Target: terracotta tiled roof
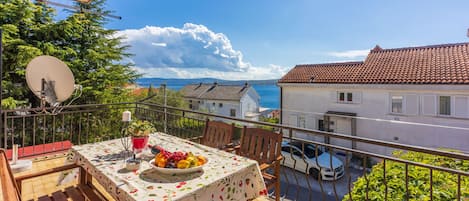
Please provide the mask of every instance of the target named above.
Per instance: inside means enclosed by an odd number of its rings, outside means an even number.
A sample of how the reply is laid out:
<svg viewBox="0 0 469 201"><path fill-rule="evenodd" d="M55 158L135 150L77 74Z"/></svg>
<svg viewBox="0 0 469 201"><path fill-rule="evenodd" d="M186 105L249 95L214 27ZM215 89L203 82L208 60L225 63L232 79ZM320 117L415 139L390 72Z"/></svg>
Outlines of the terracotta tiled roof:
<svg viewBox="0 0 469 201"><path fill-rule="evenodd" d="M234 100L239 101L242 97L248 90L252 86L246 85L239 86L231 85L207 84L195 84L191 85L187 85L183 87L180 91L186 98L193 98L213 100Z"/></svg>
<svg viewBox="0 0 469 201"><path fill-rule="evenodd" d="M301 65L297 65L278 81L281 83L331 83L354 84L469 84L469 43L459 43L455 44L449 44L391 49L383 49L378 46L371 50L364 62L353 62Z"/></svg>

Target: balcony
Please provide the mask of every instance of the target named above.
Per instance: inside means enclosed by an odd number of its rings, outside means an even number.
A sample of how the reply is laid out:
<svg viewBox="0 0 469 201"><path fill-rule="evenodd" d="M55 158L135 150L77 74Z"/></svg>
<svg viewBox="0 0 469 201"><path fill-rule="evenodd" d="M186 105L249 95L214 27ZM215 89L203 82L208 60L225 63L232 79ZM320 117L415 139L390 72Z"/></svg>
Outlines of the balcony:
<svg viewBox="0 0 469 201"><path fill-rule="evenodd" d="M70 146L97 142L120 138L122 130L121 113L126 110L131 111L135 118L151 121L157 126L157 130L177 137L189 139L202 135L206 118L236 123L237 128L232 142L239 143L242 125L255 126L282 132L285 148L282 153L283 157L281 172L281 200L343 200L387 200L419 200L423 199L444 200L449 197L458 200L469 200L469 173L467 169L459 169L455 166L437 165L437 163L422 163L394 155L383 155L369 151L356 149L310 140L314 137L338 139L372 147L384 147L399 153L427 154L453 160L459 163L468 163L469 155L460 153L401 144L294 127L240 119L183 109L145 103L121 103L117 104L105 104L70 106L65 108L58 114L53 115L36 109L24 110L3 110L2 126L3 131L0 137L0 148L10 150L13 144L20 144L19 157L33 159L33 169L27 172L14 174L17 176L65 164L65 157ZM74 185L73 182L57 186L57 180L60 174L26 181L22 184L23 200L36 199L38 196L51 193L55 189ZM425 181L420 184L427 190L423 194L412 187L413 182L422 182L415 179L415 169L426 172ZM356 196L355 181L363 176L360 180L366 186L360 196ZM333 167L320 166L316 169L314 164L321 164L321 160L330 161ZM370 177L370 171L379 171L382 178ZM403 186L394 186L395 179L405 181ZM448 195L442 195L444 188L453 188ZM297 138L296 133L301 133L312 138ZM392 166L400 167L399 171L388 169ZM396 193L398 187L404 194ZM100 190L109 200L113 199ZM315 153L308 157L308 153ZM372 167L376 163L380 164Z"/></svg>

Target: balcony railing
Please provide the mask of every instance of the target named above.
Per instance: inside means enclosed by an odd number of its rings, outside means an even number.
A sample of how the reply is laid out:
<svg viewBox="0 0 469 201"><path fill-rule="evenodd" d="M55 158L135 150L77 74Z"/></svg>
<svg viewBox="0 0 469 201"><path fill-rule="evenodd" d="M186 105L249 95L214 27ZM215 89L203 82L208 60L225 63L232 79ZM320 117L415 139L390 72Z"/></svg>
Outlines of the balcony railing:
<svg viewBox="0 0 469 201"><path fill-rule="evenodd" d="M11 149L13 144L20 144L19 157L30 157L69 149L70 144L83 144L112 139L121 137L122 124L121 115L124 110L131 110L135 118L148 120L154 123L159 131L183 138L189 138L202 135L203 129L207 118L214 120L233 122L238 126L234 136L234 142L238 141L241 135L241 126L244 125L264 128L282 132L285 142L295 143L301 153L296 152L290 147L282 152L283 156L281 180L281 197L290 200L419 200L423 199L434 200L464 200L469 199L469 174L468 169L459 169L455 166L447 165L438 166L434 163L420 163L408 158L391 155L378 154L372 151L335 145L313 140L319 137L339 139L355 144L360 143L362 147L384 147L400 153L409 153L426 154L439 157L438 160L453 160L459 163L469 165L469 155L462 153L401 144L353 136L261 122L247 120L195 111L146 103L121 103L116 104L83 105L66 107L58 114L50 114L37 109L3 111L2 117L2 128L3 132L0 136L0 148ZM425 181L417 181L414 174L417 170L421 172L427 172ZM359 189L352 190L358 178L364 176L359 182L364 182L364 193ZM373 170L383 175L379 178L370 177L371 165L379 163ZM422 185L425 193L416 193L415 182L423 182L416 185ZM403 180L405 185L396 187L393 180ZM305 151L314 153L312 162L308 156L304 156ZM318 166L314 164L321 164L320 160L325 161L331 167ZM401 188L403 195L398 194L395 188ZM398 170L390 169L391 166L398 167ZM297 137L299 132L303 138Z"/></svg>

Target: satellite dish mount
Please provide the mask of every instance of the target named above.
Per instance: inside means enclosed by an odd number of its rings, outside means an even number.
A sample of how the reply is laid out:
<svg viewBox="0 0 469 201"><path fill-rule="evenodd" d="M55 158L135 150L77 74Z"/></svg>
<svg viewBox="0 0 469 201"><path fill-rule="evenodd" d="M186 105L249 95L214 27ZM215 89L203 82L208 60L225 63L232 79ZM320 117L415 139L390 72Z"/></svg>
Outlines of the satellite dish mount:
<svg viewBox="0 0 469 201"><path fill-rule="evenodd" d="M61 104L72 96L75 91L75 98L70 101L67 105L69 105L81 95L81 86L74 85L74 77L71 71L65 63L55 57L49 56L39 56L31 60L26 69L26 79L28 86L31 90L41 101L41 112L49 113L46 107L46 103L52 107L52 113L55 114L59 113L62 109Z"/></svg>

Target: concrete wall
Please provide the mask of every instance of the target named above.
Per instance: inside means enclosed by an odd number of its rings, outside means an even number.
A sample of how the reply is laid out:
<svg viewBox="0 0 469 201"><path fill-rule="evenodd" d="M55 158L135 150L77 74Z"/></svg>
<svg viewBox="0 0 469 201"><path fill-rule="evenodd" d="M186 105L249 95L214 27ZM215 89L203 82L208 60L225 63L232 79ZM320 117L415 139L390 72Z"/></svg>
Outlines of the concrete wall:
<svg viewBox="0 0 469 201"><path fill-rule="evenodd" d="M357 119L356 132L357 136L408 144L436 148L444 147L469 152L469 86L439 86L385 85L335 85L281 84L283 91L282 123L302 127L302 123L298 124L298 120L302 118L306 120L304 127L312 129L318 129L318 120L323 118L322 113L329 111L356 113L358 117L364 117L368 119ZM451 110L453 116L444 116L436 114L428 114L428 108L425 113L423 97L433 96L446 95L452 96ZM408 103L404 104L409 107L404 114L391 114L391 94L409 95ZM359 100L348 103L337 103L337 91L352 92ZM331 117L335 124L335 131L343 132L348 135L349 128L339 127L346 125L350 119L345 117ZM365 145L358 143L356 148L389 155L393 149ZM455 106L455 97L466 97L467 102L463 105L459 104L457 109ZM323 137L298 134L299 136L320 141L324 141ZM332 143L350 147L350 143L331 140ZM458 129L452 127L462 127L467 129ZM422 124L439 125L437 126L430 126Z"/></svg>

